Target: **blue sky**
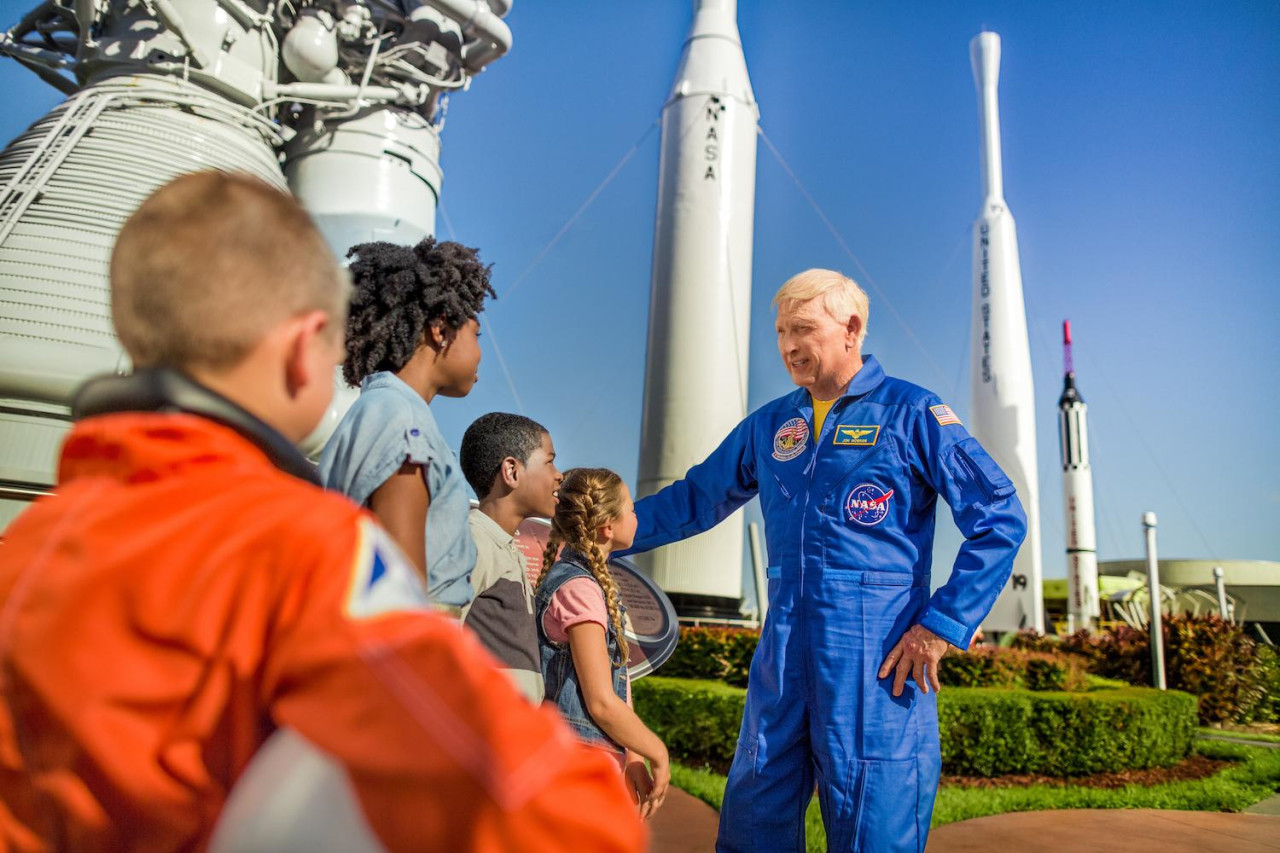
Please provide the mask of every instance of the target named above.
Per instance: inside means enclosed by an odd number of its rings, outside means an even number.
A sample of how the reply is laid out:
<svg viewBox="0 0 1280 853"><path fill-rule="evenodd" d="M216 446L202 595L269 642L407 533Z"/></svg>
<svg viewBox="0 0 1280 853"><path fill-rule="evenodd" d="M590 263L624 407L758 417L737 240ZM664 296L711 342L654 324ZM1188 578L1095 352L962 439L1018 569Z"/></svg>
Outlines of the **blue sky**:
<svg viewBox="0 0 1280 853"><path fill-rule="evenodd" d="M976 104L967 44L984 26L1003 36L1001 90L1006 197L1018 224L1035 380L1045 576L1065 574L1055 404L1061 389L1060 322L1073 320L1079 386L1089 405L1101 560L1141 556L1140 513L1158 512L1162 556L1280 559L1280 466L1276 272L1280 267L1280 8L1276 3L952 2L740 2L739 25L765 132L856 254L871 280L855 266L763 144L758 153L750 402L755 407L790 389L774 348L769 298L784 278L806 267L828 266L854 274L872 294L869 348L892 373L934 389L967 416L971 227L981 202ZM638 4L518 0L510 17L515 49L452 101L443 139L443 210L437 232L482 248L501 298L490 307L481 384L466 400L441 400L434 408L452 442L483 411L521 409L550 427L565 464L608 464L633 483L636 474L659 137L648 130L662 108L691 16L690 3L660 0ZM0 129L10 139L59 100L58 94L11 61L0 60L0 84L7 94ZM530 265L638 140L640 148L556 245ZM32 4L1 0L0 23L8 27ZM946 566L957 536L943 521L937 562ZM492 347L497 340L519 393L518 407ZM910 327L890 316L887 299Z"/></svg>

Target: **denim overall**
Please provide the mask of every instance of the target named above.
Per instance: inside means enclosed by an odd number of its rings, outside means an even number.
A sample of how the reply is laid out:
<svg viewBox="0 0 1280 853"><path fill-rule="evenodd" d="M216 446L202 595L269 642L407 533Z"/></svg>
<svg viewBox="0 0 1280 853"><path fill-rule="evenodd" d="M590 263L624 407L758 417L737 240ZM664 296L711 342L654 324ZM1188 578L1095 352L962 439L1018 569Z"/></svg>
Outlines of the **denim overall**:
<svg viewBox="0 0 1280 853"><path fill-rule="evenodd" d="M552 641L544 629L543 618L556 591L569 580L584 577L596 582L583 555L566 548L539 585L535 598L538 631L541 651L541 666L545 684L546 701L554 704L580 740L622 752L624 748L611 739L595 722L587 711L585 698L579 683L569 644ZM613 688L619 698L626 703L628 692L627 666L615 664L620 654L617 634L611 620L606 620L606 644L611 663ZM625 616L625 607L619 604L621 612Z"/></svg>

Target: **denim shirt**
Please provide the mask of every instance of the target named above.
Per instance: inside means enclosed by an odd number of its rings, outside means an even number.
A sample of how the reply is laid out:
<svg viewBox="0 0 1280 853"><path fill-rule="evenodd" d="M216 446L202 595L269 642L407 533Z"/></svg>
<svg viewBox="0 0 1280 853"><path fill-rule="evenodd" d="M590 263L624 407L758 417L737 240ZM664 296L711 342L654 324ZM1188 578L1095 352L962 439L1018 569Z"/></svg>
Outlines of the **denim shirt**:
<svg viewBox="0 0 1280 853"><path fill-rule="evenodd" d="M456 457L446 443L425 400L393 373L382 371L363 379L360 396L344 417L323 450L319 471L327 487L340 492L366 507L372 494L407 462L422 466L430 500L425 525L428 598L438 604L461 609L474 597L470 580L476 560L476 549L468 527L469 492Z"/></svg>
<svg viewBox="0 0 1280 853"><path fill-rule="evenodd" d="M587 742L612 747L621 752L625 749L606 734L590 716L574 665L569 644L552 641L545 631L543 619L556 591L569 580L584 577L595 580L584 557L567 547L539 585L535 598L546 701L554 704L577 736ZM606 624L606 644L611 663L612 683L615 692L624 703L628 700L627 667L614 664L620 653L617 635L611 619ZM621 613L625 617L625 609L620 602Z"/></svg>

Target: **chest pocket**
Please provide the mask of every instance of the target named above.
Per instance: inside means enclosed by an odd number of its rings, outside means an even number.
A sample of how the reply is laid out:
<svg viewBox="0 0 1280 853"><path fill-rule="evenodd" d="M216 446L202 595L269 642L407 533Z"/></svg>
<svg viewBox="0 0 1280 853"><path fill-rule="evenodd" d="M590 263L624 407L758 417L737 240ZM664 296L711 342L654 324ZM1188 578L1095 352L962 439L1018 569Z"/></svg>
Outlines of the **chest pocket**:
<svg viewBox="0 0 1280 853"><path fill-rule="evenodd" d="M808 468L811 458L807 453L799 458L786 462L780 462L770 459L766 464L767 478L761 478L761 487L774 493L775 497L789 503L806 488L808 481Z"/></svg>
<svg viewBox="0 0 1280 853"><path fill-rule="evenodd" d="M850 449L837 459L842 463L833 474L834 482L825 492L823 507L825 512L851 525L877 526L896 510L909 506L911 498L909 485L901 474L908 469L901 462L894 439L890 436L882 436L876 446L865 451Z"/></svg>

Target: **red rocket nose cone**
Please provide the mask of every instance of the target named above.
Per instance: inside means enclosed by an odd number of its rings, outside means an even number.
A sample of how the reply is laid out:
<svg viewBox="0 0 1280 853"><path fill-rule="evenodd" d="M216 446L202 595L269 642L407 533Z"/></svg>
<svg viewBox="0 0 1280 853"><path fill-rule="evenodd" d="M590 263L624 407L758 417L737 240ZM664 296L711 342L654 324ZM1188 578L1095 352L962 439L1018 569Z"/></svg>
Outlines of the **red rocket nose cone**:
<svg viewBox="0 0 1280 853"><path fill-rule="evenodd" d="M1072 343L1070 321L1068 320L1064 320L1063 325L1063 342L1068 345Z"/></svg>

